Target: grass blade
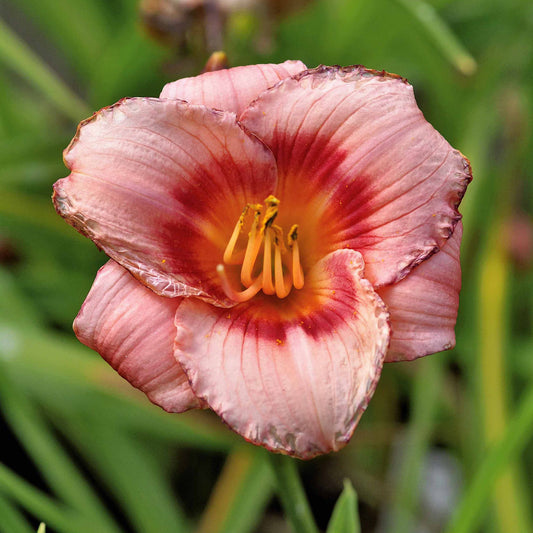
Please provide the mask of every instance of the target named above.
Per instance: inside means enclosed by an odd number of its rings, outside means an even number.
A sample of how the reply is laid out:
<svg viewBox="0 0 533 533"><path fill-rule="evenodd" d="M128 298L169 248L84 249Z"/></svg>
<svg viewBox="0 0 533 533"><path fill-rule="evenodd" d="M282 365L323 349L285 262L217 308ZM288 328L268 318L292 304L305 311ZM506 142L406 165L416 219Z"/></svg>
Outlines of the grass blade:
<svg viewBox="0 0 533 533"><path fill-rule="evenodd" d="M23 508L34 516L45 521L49 525L60 533L72 533L74 530L77 533L94 533L94 530L90 524L82 522L76 514L66 507L57 503L51 498L34 487L5 466L4 464L0 463L0 492L7 496Z"/></svg>
<svg viewBox="0 0 533 533"><path fill-rule="evenodd" d="M344 489L337 501L327 529L327 533L361 533L358 511L357 495L350 481L346 479L344 482Z"/></svg>
<svg viewBox="0 0 533 533"><path fill-rule="evenodd" d="M157 463L157 456L149 446L143 446L139 440L96 420L84 420L83 425L72 421L69 428L69 434L82 453L94 467L120 503L122 508L129 518L137 533L159 533L170 530L174 533L187 532L186 517L179 507L168 480Z"/></svg>
<svg viewBox="0 0 533 533"><path fill-rule="evenodd" d="M286 517L291 525L294 533L319 533L299 475L296 459L291 457L278 454L270 453L269 455L271 467L274 473L276 480L276 491L285 512Z"/></svg>
<svg viewBox="0 0 533 533"><path fill-rule="evenodd" d="M533 386L529 384L529 388L520 402L514 416L511 420L501 440L491 448L484 458L460 503L446 530L446 533L471 533L478 531L496 481L508 465L519 456L533 436Z"/></svg>
<svg viewBox="0 0 533 533"><path fill-rule="evenodd" d="M261 517L264 509L271 497L273 489L273 480L266 453L249 445L236 447L229 455L223 470L212 493L206 509L196 533L247 533L253 531Z"/></svg>
<svg viewBox="0 0 533 533"><path fill-rule="evenodd" d="M113 523L91 488L58 443L27 397L23 396L10 382L3 371L0 375L0 395L4 415L17 436L57 496L68 505L76 509L82 514L89 518L99 532L119 533L119 529Z"/></svg>
<svg viewBox="0 0 533 533"><path fill-rule="evenodd" d="M113 31L113 25L112 18L108 16L106 2L96 2L92 0L77 0L73 2L69 0L11 0L17 9L23 11L29 19L41 28L48 38L68 59L70 64L81 74L85 76L95 68L95 58L100 58L104 43L106 43Z"/></svg>
<svg viewBox="0 0 533 533"><path fill-rule="evenodd" d="M477 64L475 60L464 47L456 36L431 5L422 0L397 0L397 2L413 16L422 26L442 53L455 68L464 75L470 75L474 74L477 68Z"/></svg>
<svg viewBox="0 0 533 533"><path fill-rule="evenodd" d="M442 377L442 354L421 360L416 363L419 367L412 396L413 413L402 449L403 454L397 483L393 491L394 497L390 511L391 515L390 526L393 533L410 533L414 528L415 524L413 520L415 515L420 497L420 480L425 456L428 449L439 401Z"/></svg>
<svg viewBox="0 0 533 533"><path fill-rule="evenodd" d="M34 533L34 530L31 528L22 514L12 503L0 494L0 533Z"/></svg>
<svg viewBox="0 0 533 533"><path fill-rule="evenodd" d="M76 122L91 114L91 110L22 40L0 19L0 58L13 70L27 81L53 104L64 115Z"/></svg>

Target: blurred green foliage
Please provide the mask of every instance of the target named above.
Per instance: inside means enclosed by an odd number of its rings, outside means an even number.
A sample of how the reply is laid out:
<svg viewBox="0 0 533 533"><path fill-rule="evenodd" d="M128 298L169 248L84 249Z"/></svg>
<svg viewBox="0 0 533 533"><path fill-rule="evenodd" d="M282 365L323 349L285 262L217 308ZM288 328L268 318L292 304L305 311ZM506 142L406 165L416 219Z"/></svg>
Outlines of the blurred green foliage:
<svg viewBox="0 0 533 533"><path fill-rule="evenodd" d="M146 3L143 22L134 0L5 0L0 6L0 394L3 419L0 477L0 533L28 533L45 521L48 530L66 533L135 531L141 533L200 531L206 532L287 531L271 498L275 483L265 453L244 444L206 411L170 416L152 406L72 336L71 323L105 257L56 216L50 201L52 182L66 174L60 155L74 134L77 121L124 96L156 96L166 81L200 72L214 41L222 43L233 65L300 58L310 66L321 64L360 64L401 74L414 85L417 99L428 120L471 160L475 177L464 200L463 287L455 350L411 363L386 366L377 393L346 450L299 465L318 524L324 531L345 478L350 479L358 494L362 533L425 531L511 533L532 531L533 471L533 271L533 145L533 4L526 0L330 0L269 2L223 14L213 30L201 13L183 11L174 35L161 35L161 27L147 28ZM457 483L444 495L449 503L437 511L430 496L439 489L428 482L436 451L448 460L444 474L457 473ZM347 482L327 531L357 531L356 496Z"/></svg>

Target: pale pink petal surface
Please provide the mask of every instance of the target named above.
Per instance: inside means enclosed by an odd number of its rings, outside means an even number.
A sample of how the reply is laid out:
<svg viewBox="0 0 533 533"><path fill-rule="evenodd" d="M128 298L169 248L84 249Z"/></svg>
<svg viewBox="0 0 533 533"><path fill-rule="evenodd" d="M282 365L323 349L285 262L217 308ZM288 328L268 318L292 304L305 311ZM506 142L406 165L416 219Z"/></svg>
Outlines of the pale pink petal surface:
<svg viewBox="0 0 533 533"><path fill-rule="evenodd" d="M234 112L240 114L249 103L257 97L260 93L276 84L281 80L305 70L306 66L300 61L287 61L280 64L261 64L235 67L206 73L193 77L180 79L166 85L161 92L160 98L179 98L195 104L202 104L208 107Z"/></svg>
<svg viewBox="0 0 533 533"><path fill-rule="evenodd" d="M274 190L276 182L276 166L272 155L266 147L237 124L233 113L222 113L176 100L162 100L137 98L125 100L102 110L81 125L75 138L65 153L65 162L73 173L55 184L54 202L59 213L78 230L90 238L110 256L158 293L167 296L196 296L222 304L229 304L221 291L216 269L231 231L245 204L260 201Z"/></svg>
<svg viewBox="0 0 533 533"><path fill-rule="evenodd" d="M92 287L74 323L74 330L79 340L97 352L124 378L147 395L152 402L171 412L179 412L201 406L202 402L193 394L185 374L173 355L173 347L175 334L174 317L181 298L162 298L141 284L126 270L113 261L109 261L99 271Z"/></svg>
<svg viewBox="0 0 533 533"><path fill-rule="evenodd" d="M460 218L457 207L471 178L469 162L425 120L414 99L412 87L401 77L357 67L321 67L284 80L258 98L241 116L240 120L272 149L278 165L279 179L275 195L283 202L291 202L291 219L300 224L302 240L306 238L306 228L320 247L317 257L335 249L348 247L362 252L365 262L365 275L376 287L399 281L415 266L443 246ZM310 226L306 219L311 211L319 221Z"/></svg>
<svg viewBox="0 0 533 533"><path fill-rule="evenodd" d="M404 279L398 283L378 290L379 294L388 308L391 318L391 341L386 360L388 362L414 359L423 356L452 348L455 344L455 327L459 303L459 294L461 286L461 270L459 256L462 233L462 225L459 221L452 236L446 243L443 249L417 267Z"/></svg>
<svg viewBox="0 0 533 533"><path fill-rule="evenodd" d="M379 376L389 341L388 313L368 281L362 278L363 264L361 255L351 250L334 252L319 262L309 274L306 288L283 301L263 296L228 310L213 307L196 299L184 299L176 314L176 356L186 372L196 395L206 401L229 426L253 443L304 458L341 448L349 439L373 392Z"/></svg>
<svg viewBox="0 0 533 533"><path fill-rule="evenodd" d="M288 61L282 64L256 65L217 71L169 83L158 98L127 98L82 122L64 157L71 174L54 185L54 203L59 214L113 258L101 269L73 327L80 341L99 352L119 374L167 411L178 412L197 407L211 407L232 429L254 444L305 459L343 447L349 440L376 387L384 361L409 360L453 346L461 277L459 254L462 228L457 208L471 177L470 163L425 120L416 103L411 86L401 77L356 66L307 68L300 61Z"/></svg>

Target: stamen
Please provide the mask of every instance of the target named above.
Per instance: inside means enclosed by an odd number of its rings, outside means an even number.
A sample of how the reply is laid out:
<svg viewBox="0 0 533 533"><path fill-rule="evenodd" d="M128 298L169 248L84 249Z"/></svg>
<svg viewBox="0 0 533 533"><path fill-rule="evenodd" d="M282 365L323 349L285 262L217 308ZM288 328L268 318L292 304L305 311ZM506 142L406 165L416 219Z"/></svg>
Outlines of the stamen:
<svg viewBox="0 0 533 533"><path fill-rule="evenodd" d="M271 195L265 199L265 208L260 204L247 204L243 210L230 238L223 255L224 264L236 265L242 262L240 277L241 282L245 289L240 292L231 287L223 264L217 265L217 272L221 279L223 290L228 297L237 302L245 302L254 296L261 290L268 295L275 295L279 298L284 298L288 296L293 286L297 289L301 289L304 284L304 276L300 258L298 240L298 225L293 225L288 235L287 243L291 256L285 258L285 268L283 258L288 250L285 246L282 228L274 224L279 208L279 200ZM253 216L245 250L234 252L245 225L249 226L252 212ZM257 258L263 245L263 252L262 265L256 267ZM254 272L260 273L254 278Z"/></svg>
<svg viewBox="0 0 533 533"><path fill-rule="evenodd" d="M242 291L235 291L230 284L223 264L219 264L216 269L219 276L220 276L223 289L228 298L240 303L250 300L254 296L261 290L262 284L261 276L258 276L254 282L246 289Z"/></svg>

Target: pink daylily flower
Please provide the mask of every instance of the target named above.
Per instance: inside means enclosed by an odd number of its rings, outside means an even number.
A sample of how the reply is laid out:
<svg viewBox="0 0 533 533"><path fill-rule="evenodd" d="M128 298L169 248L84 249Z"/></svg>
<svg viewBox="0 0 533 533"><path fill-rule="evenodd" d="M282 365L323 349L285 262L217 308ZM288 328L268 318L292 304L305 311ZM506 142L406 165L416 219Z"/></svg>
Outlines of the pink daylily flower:
<svg viewBox="0 0 533 533"><path fill-rule="evenodd" d="M55 183L54 202L59 214L112 258L100 271L73 327L80 341L99 352L123 377L167 411L180 412L192 408L211 408L233 429L250 442L305 459L340 448L347 443L376 386L384 362L408 360L453 347L460 286L459 249L462 231L458 206L471 177L470 165L424 118L416 104L411 86L401 77L356 66L307 69L302 62L289 61L279 65L254 65L207 73L166 85L159 98L127 98L83 121L64 156L71 175Z"/></svg>

